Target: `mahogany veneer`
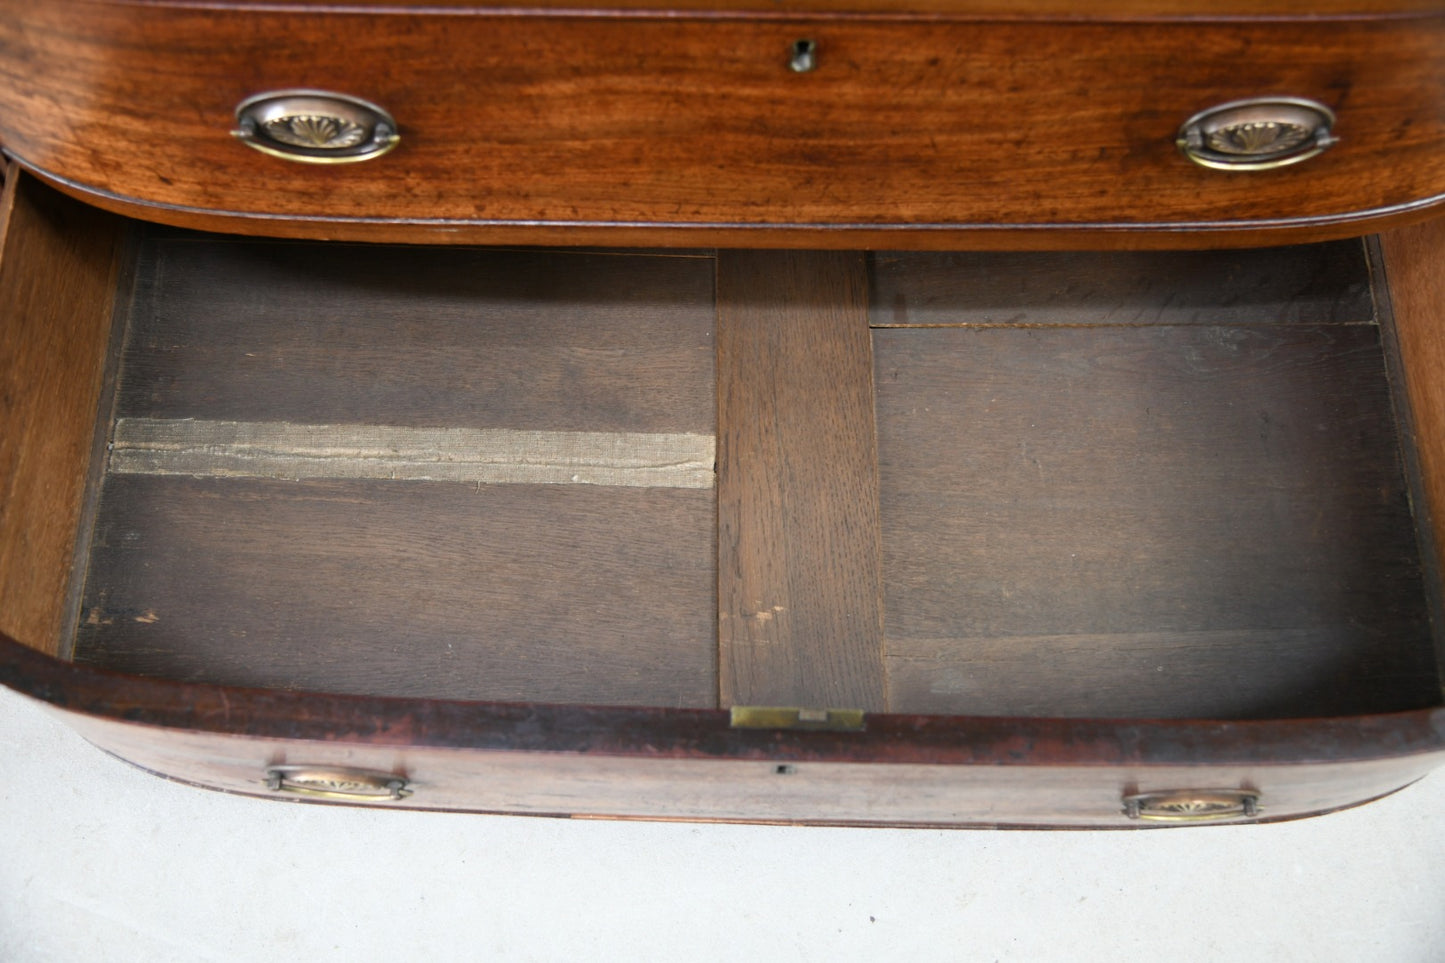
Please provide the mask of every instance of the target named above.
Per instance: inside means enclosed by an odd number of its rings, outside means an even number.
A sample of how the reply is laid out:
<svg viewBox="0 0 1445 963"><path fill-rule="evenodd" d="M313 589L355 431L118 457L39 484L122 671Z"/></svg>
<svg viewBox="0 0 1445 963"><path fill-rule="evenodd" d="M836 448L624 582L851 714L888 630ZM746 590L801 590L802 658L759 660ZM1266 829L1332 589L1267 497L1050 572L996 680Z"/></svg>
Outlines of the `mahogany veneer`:
<svg viewBox="0 0 1445 963"><path fill-rule="evenodd" d="M221 4L9 1L0 5L0 139L10 156L53 183L114 211L184 226L265 235L437 243L718 244L742 247L1089 248L1248 245L1350 236L1427 216L1445 196L1445 11L1416 3L1328 6L1323 16L1261 10L1262 3L1216 4L1184 17L1176 3L1103 5L1095 20L1028 3L1010 14L972 2L931 3L905 12L864 3L853 13L688 8L513 9L476 5ZM237 104L262 91L317 87L378 102L398 119L401 145L381 158L340 167L296 164L251 152L231 136ZM1338 145L1303 165L1245 176L1196 167L1177 151L1174 138L1186 118L1222 102L1261 96L1309 97L1337 113ZM788 50L800 38L818 44L815 70L790 71Z"/></svg>

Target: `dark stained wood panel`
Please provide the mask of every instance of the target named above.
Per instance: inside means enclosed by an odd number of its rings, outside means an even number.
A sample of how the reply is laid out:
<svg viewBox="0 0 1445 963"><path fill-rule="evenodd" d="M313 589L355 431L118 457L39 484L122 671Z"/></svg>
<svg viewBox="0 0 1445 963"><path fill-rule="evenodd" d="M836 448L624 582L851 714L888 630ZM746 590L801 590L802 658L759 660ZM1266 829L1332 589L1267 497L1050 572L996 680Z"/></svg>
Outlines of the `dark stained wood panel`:
<svg viewBox="0 0 1445 963"><path fill-rule="evenodd" d="M1374 321L1369 272L1360 240L1324 244L1238 251L998 253L879 252L870 258L870 320L876 326L912 326L982 324L1191 324L1364 323Z"/></svg>
<svg viewBox="0 0 1445 963"><path fill-rule="evenodd" d="M1018 328L887 330L875 334L886 612L892 707L898 710L1019 715L1174 715L1264 717L1383 711L1439 704L1418 560L1377 332L1369 325L1260 327Z"/></svg>
<svg viewBox="0 0 1445 963"><path fill-rule="evenodd" d="M127 347L118 414L144 417L586 431L714 432L713 269L711 258L532 251L503 251L257 242L163 235L146 245L136 309L138 332Z"/></svg>
<svg viewBox="0 0 1445 963"><path fill-rule="evenodd" d="M123 226L121 220L67 199L22 173L12 171L6 182L0 214L4 224L0 266L0 630L47 653L60 649L62 627L105 367Z"/></svg>
<svg viewBox="0 0 1445 963"><path fill-rule="evenodd" d="M76 638L76 661L150 675L275 688L493 700L715 707L716 703L713 278L712 257L269 243L152 231L138 262L137 293L122 355L112 459L99 505Z"/></svg>
<svg viewBox="0 0 1445 963"><path fill-rule="evenodd" d="M721 252L718 263L719 660L721 703L883 709L885 705L881 634L877 475L863 254Z"/></svg>
<svg viewBox="0 0 1445 963"><path fill-rule="evenodd" d="M1283 629L1166 631L1143 628L1133 632L1071 633L1057 635L891 640L889 672L894 702L912 712L1081 718L1307 718L1439 705L1438 685L1432 689L1428 651L1419 619L1366 626L1345 624Z"/></svg>
<svg viewBox="0 0 1445 963"><path fill-rule="evenodd" d="M559 486L482 486L369 482L291 482L111 476L106 484L76 648L77 661L167 678L289 689L493 700L709 707L716 704L712 496L706 491Z"/></svg>

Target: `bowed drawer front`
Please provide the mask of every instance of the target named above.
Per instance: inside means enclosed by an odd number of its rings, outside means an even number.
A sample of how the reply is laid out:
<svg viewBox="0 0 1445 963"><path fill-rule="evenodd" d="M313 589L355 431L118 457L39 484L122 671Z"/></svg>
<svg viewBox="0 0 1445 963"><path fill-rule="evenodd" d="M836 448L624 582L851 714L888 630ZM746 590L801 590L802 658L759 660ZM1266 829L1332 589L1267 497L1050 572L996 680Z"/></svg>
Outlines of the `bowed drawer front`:
<svg viewBox="0 0 1445 963"><path fill-rule="evenodd" d="M1366 242L1215 252L972 253L410 247L259 239L158 227L99 212L13 173L0 275L0 461L6 486L0 525L0 682L54 705L99 746L171 777L256 796L479 811L892 824L1135 826L1290 818L1361 802L1408 784L1445 758L1445 711L1430 615L1439 584L1426 508L1440 474L1440 221Z"/></svg>
<svg viewBox="0 0 1445 963"><path fill-rule="evenodd" d="M326 10L326 4L228 9L58 2L11 5L0 21L0 132L6 152L34 171L107 207L175 224L257 233L416 241L967 247L1239 244L1293 238L1340 236L1422 213L1445 195L1445 19L1439 12L1328 18L989 19L964 13L804 15L694 9L526 13L455 7ZM250 151L234 135L238 107L261 95L296 90L330 91L380 107L396 122L371 160L343 165L300 164ZM1334 119L1317 156L1278 170L1219 170L1192 162L1186 152L1231 166L1281 139L1316 137L1295 101ZM1184 125L1215 106L1262 99L1275 106L1229 122L1222 141ZM302 139L333 137L308 120Z"/></svg>

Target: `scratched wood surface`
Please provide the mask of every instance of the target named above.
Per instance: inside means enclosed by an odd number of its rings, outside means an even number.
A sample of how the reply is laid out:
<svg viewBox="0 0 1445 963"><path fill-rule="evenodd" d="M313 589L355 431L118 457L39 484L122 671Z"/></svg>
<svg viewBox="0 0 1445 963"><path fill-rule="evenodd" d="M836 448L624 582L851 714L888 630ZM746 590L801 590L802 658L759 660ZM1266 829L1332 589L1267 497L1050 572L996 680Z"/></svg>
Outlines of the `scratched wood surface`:
<svg viewBox="0 0 1445 963"><path fill-rule="evenodd" d="M565 252L477 251L254 243L161 233L144 246L118 393L112 470L104 483L76 641L76 660L151 675L282 688L481 699L712 707L716 702L714 573L712 267L710 258Z"/></svg>
<svg viewBox="0 0 1445 963"><path fill-rule="evenodd" d="M775 11L767 16L645 16L477 10L466 16L375 10L53 2L9 2L0 18L0 137L10 155L95 200L144 219L246 233L443 243L655 243L671 245L982 248L1248 245L1358 234L1363 220L1420 217L1445 197L1445 15L1390 15L1389 5L1370 5L1378 16L1106 21L833 16ZM258 154L231 137L236 105L251 94L300 86L339 91L380 103L398 118L402 144L382 158L350 165L302 165ZM1182 157L1174 142L1182 122L1211 105L1265 94L1312 98L1339 112L1340 143L1321 156L1289 169L1245 174L1205 170ZM818 42L817 68L805 74L788 69L789 48L800 37Z"/></svg>

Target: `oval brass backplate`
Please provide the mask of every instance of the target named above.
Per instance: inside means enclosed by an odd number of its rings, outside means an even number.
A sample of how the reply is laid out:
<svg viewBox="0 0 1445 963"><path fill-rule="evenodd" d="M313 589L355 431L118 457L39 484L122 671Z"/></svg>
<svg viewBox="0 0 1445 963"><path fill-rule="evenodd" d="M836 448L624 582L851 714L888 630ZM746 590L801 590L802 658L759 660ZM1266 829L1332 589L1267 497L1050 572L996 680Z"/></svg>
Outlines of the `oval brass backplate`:
<svg viewBox="0 0 1445 963"><path fill-rule="evenodd" d="M1177 146L1184 155L1199 165L1217 170L1254 171L1285 167L1316 156L1337 142L1332 132L1336 117L1328 107L1315 101L1299 98L1258 98L1220 104L1193 116L1181 126L1176 139Z"/></svg>
<svg viewBox="0 0 1445 963"><path fill-rule="evenodd" d="M1163 822L1203 822L1256 817L1259 812L1259 794L1251 790L1180 790L1126 795L1123 799L1125 815L1132 819Z"/></svg>
<svg viewBox="0 0 1445 963"><path fill-rule="evenodd" d="M236 107L237 126L232 133L245 144L269 155L300 162L321 164L352 163L379 157L394 148L400 140L395 120L380 106L348 95L325 91L301 89L266 92L246 99Z"/></svg>
<svg viewBox="0 0 1445 963"><path fill-rule="evenodd" d="M310 797L358 802L400 800L412 795L413 791L408 785L407 780L394 774L342 767L286 765L269 767L266 772L266 785L273 791Z"/></svg>

